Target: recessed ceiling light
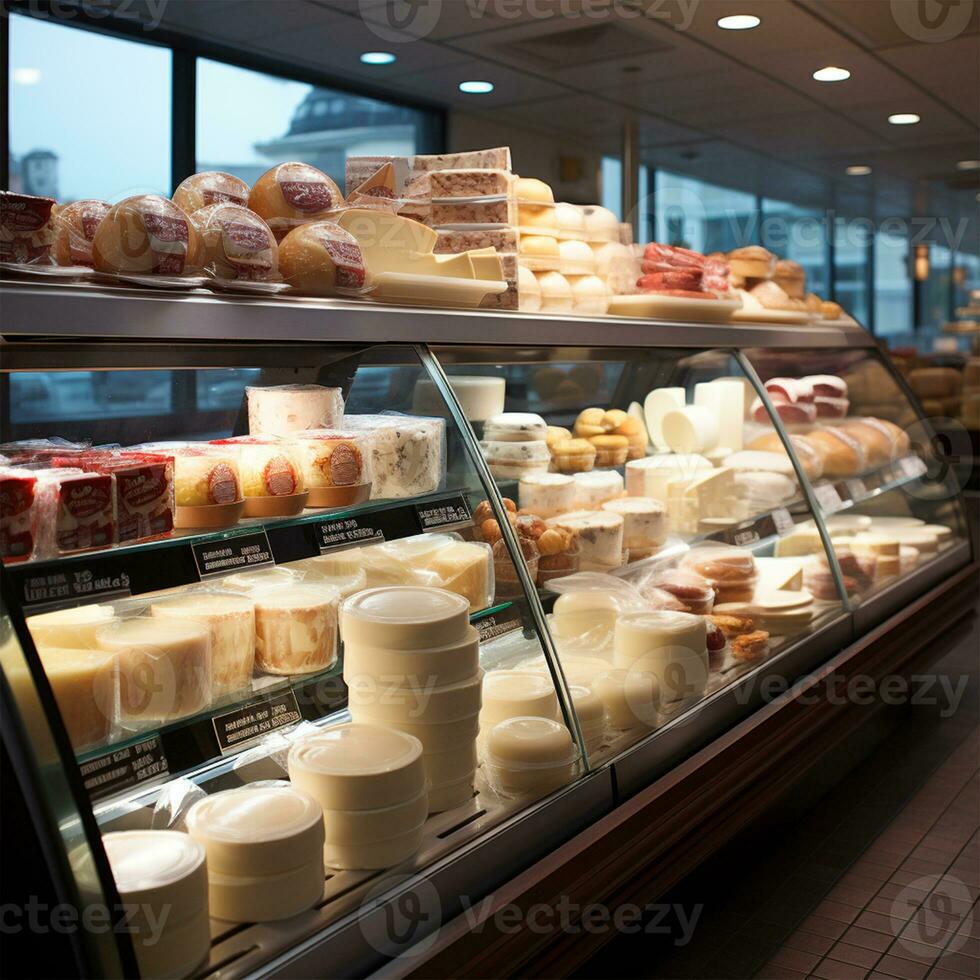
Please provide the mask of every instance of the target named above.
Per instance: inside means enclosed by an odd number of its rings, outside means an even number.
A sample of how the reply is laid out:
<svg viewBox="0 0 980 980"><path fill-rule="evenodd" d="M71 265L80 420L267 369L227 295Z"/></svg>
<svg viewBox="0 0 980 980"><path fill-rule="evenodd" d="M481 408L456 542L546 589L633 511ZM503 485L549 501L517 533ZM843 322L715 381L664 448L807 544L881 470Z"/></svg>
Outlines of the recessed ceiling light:
<svg viewBox="0 0 980 980"><path fill-rule="evenodd" d="M758 26L762 22L758 16L745 14L747 15L731 15L720 18L717 22L718 27L725 30L745 30L752 29Z"/></svg>
<svg viewBox="0 0 980 980"><path fill-rule="evenodd" d="M917 124L920 120L920 116L915 113L898 113L888 116L888 122L894 125L906 125Z"/></svg>
<svg viewBox="0 0 980 980"><path fill-rule="evenodd" d="M12 73L13 81L17 84L30 86L36 84L40 81L42 76L40 69L28 67L26 68L15 68Z"/></svg>
<svg viewBox="0 0 980 980"><path fill-rule="evenodd" d="M872 167L865 165L854 165L846 168L846 174L852 176L864 176L870 174L872 171Z"/></svg>
<svg viewBox="0 0 980 980"><path fill-rule="evenodd" d="M470 80L459 83L459 90L468 94L488 94L494 91L494 87L493 83L483 80Z"/></svg>
<svg viewBox="0 0 980 980"><path fill-rule="evenodd" d="M363 52L360 56L360 61L365 64L372 65L385 65L393 63L397 60L396 55L390 52L380 51Z"/></svg>
<svg viewBox="0 0 980 980"><path fill-rule="evenodd" d="M814 72L812 77L817 81L826 82L833 82L842 81L850 78L850 71L843 68L832 66L827 66Z"/></svg>
<svg viewBox="0 0 980 980"><path fill-rule="evenodd" d="M963 160L956 163L957 169L966 171L980 169L980 160Z"/></svg>

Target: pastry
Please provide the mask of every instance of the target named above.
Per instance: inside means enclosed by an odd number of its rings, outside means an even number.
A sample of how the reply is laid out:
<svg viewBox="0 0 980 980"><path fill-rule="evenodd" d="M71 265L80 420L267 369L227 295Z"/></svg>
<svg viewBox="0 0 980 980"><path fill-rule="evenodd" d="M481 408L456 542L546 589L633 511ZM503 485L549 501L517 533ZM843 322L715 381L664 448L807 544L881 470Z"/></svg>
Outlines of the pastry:
<svg viewBox="0 0 980 980"><path fill-rule="evenodd" d="M561 427L548 425L546 430L545 437L545 441L551 450L558 442L572 438L572 434L568 429Z"/></svg>
<svg viewBox="0 0 980 980"><path fill-rule="evenodd" d="M708 614L706 618L712 624L719 628L728 639L753 632L755 628L753 620L747 616L728 614Z"/></svg>
<svg viewBox="0 0 980 980"><path fill-rule="evenodd" d="M659 589L673 596L683 604L685 611L698 615L704 615L711 612L715 599L714 589L704 578L691 570L673 569L661 573L650 582L649 586Z"/></svg>
<svg viewBox="0 0 980 980"><path fill-rule="evenodd" d="M600 467L614 467L624 464L627 460L629 449L629 441L626 436L618 435L600 435L592 437L590 441L596 450L596 457L595 464Z"/></svg>
<svg viewBox="0 0 980 980"><path fill-rule="evenodd" d="M822 301L821 306L821 312L824 319L829 320L836 320L843 317L843 309L838 303L830 301Z"/></svg>
<svg viewBox="0 0 980 980"><path fill-rule="evenodd" d="M578 438L561 439L551 447L553 467L560 473L574 473L591 471L595 466L597 451L596 447L586 439Z"/></svg>
<svg viewBox="0 0 980 980"><path fill-rule="evenodd" d="M743 549L725 546L706 546L692 549L683 560L682 567L690 570L699 575L709 583L715 591L715 601L719 604L731 602L746 602L751 600L758 578L758 573L752 553Z"/></svg>
<svg viewBox="0 0 980 980"><path fill-rule="evenodd" d="M808 312L818 317L822 317L822 311L823 301L820 297L813 293L807 293L803 298L804 303Z"/></svg>
<svg viewBox="0 0 980 980"><path fill-rule="evenodd" d="M888 432L893 440L893 458L900 458L908 454L911 449L911 440L907 431L893 422L886 419L866 417L863 421L868 424L881 428Z"/></svg>
<svg viewBox="0 0 980 980"><path fill-rule="evenodd" d="M775 265L773 273L773 279L786 293L790 298L804 300L805 292L806 274L801 264L791 260L778 260Z"/></svg>
<svg viewBox="0 0 980 980"><path fill-rule="evenodd" d="M727 257L731 274L746 279L759 279L768 280L772 277L776 263L776 257L766 249L760 246L747 246L730 251Z"/></svg>
<svg viewBox="0 0 980 980"><path fill-rule="evenodd" d="M796 308L795 303L778 284L773 281L766 279L752 287L748 292L766 309L785 310L792 310Z"/></svg>
<svg viewBox="0 0 980 980"><path fill-rule="evenodd" d="M607 419L607 413L602 408L589 408L581 412L576 420L574 427L574 435L579 438L590 438L597 435L605 435L613 430L613 422Z"/></svg>
<svg viewBox="0 0 980 980"><path fill-rule="evenodd" d="M732 658L739 662L746 662L756 660L765 656L768 650L769 633L763 630L759 630L736 636L731 640Z"/></svg>

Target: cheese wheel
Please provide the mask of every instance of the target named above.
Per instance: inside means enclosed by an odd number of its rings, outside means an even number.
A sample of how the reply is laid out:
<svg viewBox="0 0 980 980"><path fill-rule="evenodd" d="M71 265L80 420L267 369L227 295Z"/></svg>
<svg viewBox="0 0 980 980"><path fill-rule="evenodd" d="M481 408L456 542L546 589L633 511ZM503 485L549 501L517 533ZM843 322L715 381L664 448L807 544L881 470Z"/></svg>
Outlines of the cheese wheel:
<svg viewBox="0 0 980 980"><path fill-rule="evenodd" d="M199 623L183 620L144 616L117 620L99 629L95 640L101 649L114 653L118 659L120 718L124 725L137 725L174 720L202 710L211 702L211 664L210 631Z"/></svg>
<svg viewBox="0 0 980 980"><path fill-rule="evenodd" d="M255 657L255 622L254 603L251 598L236 593L202 590L156 601L150 608L153 616L199 623L207 627L210 635L211 682L213 697L250 689Z"/></svg>
<svg viewBox="0 0 980 980"><path fill-rule="evenodd" d="M638 661L652 664L661 665L688 654L701 655L706 651L706 625L703 617L681 612L662 610L626 614L617 620L614 637L614 662L617 667L629 667ZM644 669L657 669L644 666Z"/></svg>
<svg viewBox="0 0 980 980"><path fill-rule="evenodd" d="M228 204L244 207L248 205L249 187L245 182L231 174L214 171L193 174L182 181L174 193L172 200L183 211L188 215L213 205Z"/></svg>
<svg viewBox="0 0 980 980"><path fill-rule="evenodd" d="M53 216L54 239L51 254L58 266L93 266L92 246L96 231L110 209L110 205L100 200L85 199L68 204L58 209Z"/></svg>
<svg viewBox="0 0 980 980"><path fill-rule="evenodd" d="M551 617L551 625L556 636L563 638L575 638L595 630L612 630L622 610L620 601L614 593L597 590L584 590L579 592L571 592L560 595L554 605Z"/></svg>
<svg viewBox="0 0 980 980"><path fill-rule="evenodd" d="M314 430L329 430L340 424L344 414L344 405L341 389L312 384L295 384L267 387L245 387L250 435L286 435Z"/></svg>
<svg viewBox="0 0 980 980"><path fill-rule="evenodd" d="M623 517L618 514L599 511L575 511L548 520L548 524L558 526L576 532L581 557L581 561L606 566L619 566L622 562L624 523Z"/></svg>
<svg viewBox="0 0 980 980"><path fill-rule="evenodd" d="M494 670L487 674L484 679L483 704L480 715L480 730L487 731L506 719L523 716L534 716L559 720L561 716L556 692L550 679L539 673L514 670Z"/></svg>
<svg viewBox="0 0 980 980"><path fill-rule="evenodd" d="M249 195L248 206L265 220L280 241L292 230L300 226L326 218L331 212L344 204L344 198L335 182L323 172L305 163L289 162L279 165L266 172L254 185Z"/></svg>
<svg viewBox="0 0 980 980"><path fill-rule="evenodd" d="M447 590L408 586L393 586L366 590L345 601L341 613L341 629L345 644L360 644L398 650L421 650L447 645L467 635L469 604L465 598Z"/></svg>
<svg viewBox="0 0 980 980"><path fill-rule="evenodd" d="M546 440L547 424L541 416L533 413L513 413L502 413L489 417L484 424L483 437L486 442L538 442Z"/></svg>
<svg viewBox="0 0 980 980"><path fill-rule="evenodd" d="M539 473L523 476L519 483L519 509L543 518L554 516L574 509L575 501L575 484L572 476L556 473Z"/></svg>
<svg viewBox="0 0 980 980"><path fill-rule="evenodd" d="M27 617L26 623L36 646L42 646L75 649L97 649L96 635L99 629L114 619L114 610L110 605L93 604L46 613L42 613Z"/></svg>
<svg viewBox="0 0 980 980"><path fill-rule="evenodd" d="M201 241L201 260L203 268L218 279L252 281L279 281L278 245L272 231L262 218L245 207L230 203L217 203L195 211L188 217Z"/></svg>
<svg viewBox="0 0 980 980"><path fill-rule="evenodd" d="M356 239L347 231L330 221L318 221L295 228L281 240L279 248L279 267L283 280L299 292L316 296L331 296L339 291L360 292L368 283L368 274L361 248Z"/></svg>
<svg viewBox="0 0 980 980"><path fill-rule="evenodd" d="M630 550L631 554L660 547L666 540L668 523L666 509L663 504L653 498L629 496L608 501L602 504L601 510L621 515L624 521L624 547Z"/></svg>
<svg viewBox="0 0 980 980"><path fill-rule="evenodd" d="M255 594L256 666L260 671L280 675L309 673L329 668L337 659L337 632L340 595L338 590L317 584L286 586Z"/></svg>
<svg viewBox="0 0 980 980"><path fill-rule="evenodd" d="M91 746L105 743L109 737L115 709L116 679L116 668L114 655L108 652L89 649L68 649L38 645L38 654L58 706L61 718L75 751Z"/></svg>
<svg viewBox="0 0 980 980"><path fill-rule="evenodd" d="M661 416L660 428L664 442L671 451L677 453L700 453L714 448L718 444L719 430L718 415L711 409L700 404L670 409Z"/></svg>
<svg viewBox="0 0 980 980"><path fill-rule="evenodd" d="M415 738L400 731L376 725L346 724L330 728L294 743L289 752L287 764L291 783L317 800L324 810L366 810L395 805L415 798L425 790L425 774L421 743Z"/></svg>
<svg viewBox="0 0 980 980"><path fill-rule="evenodd" d="M155 195L142 195L128 198L110 208L99 224L92 241L93 264L96 270L106 273L154 274L178 276L200 269L202 254L200 238L184 212L171 201Z"/></svg>
<svg viewBox="0 0 980 980"><path fill-rule="evenodd" d="M321 807L313 798L291 786L277 785L254 785L221 791L210 795L194 804L185 817L186 831L206 849L209 876L220 874L238 877L253 875L263 876L280 874L310 864L321 864L324 838L324 822Z"/></svg>
<svg viewBox="0 0 980 980"><path fill-rule="evenodd" d="M624 488L623 478L616 470L593 470L586 472L574 473L573 478L575 486L575 510L582 511L596 511L607 501L621 496Z"/></svg>

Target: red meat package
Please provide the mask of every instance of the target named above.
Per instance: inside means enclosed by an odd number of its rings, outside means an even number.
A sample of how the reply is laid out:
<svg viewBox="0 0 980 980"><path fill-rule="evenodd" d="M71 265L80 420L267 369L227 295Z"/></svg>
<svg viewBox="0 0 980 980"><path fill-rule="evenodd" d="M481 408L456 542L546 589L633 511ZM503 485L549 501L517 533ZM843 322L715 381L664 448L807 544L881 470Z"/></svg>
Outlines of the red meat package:
<svg viewBox="0 0 980 980"><path fill-rule="evenodd" d="M4 466L0 471L0 558L7 562L29 560L35 553L37 530L36 492L37 478L32 472Z"/></svg>

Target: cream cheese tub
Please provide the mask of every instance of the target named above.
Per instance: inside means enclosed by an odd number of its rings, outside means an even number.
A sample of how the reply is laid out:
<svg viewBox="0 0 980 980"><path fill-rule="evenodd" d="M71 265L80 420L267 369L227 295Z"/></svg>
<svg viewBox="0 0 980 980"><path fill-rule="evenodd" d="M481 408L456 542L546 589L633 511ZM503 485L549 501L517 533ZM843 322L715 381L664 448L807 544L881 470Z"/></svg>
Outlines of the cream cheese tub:
<svg viewBox="0 0 980 980"><path fill-rule="evenodd" d="M479 734L479 713L454 721L439 723L409 720L402 721L397 725L398 731L418 740L426 753L443 751L468 741L474 740ZM374 705L358 707L356 720L359 724L385 726L387 723L374 714Z"/></svg>
<svg viewBox="0 0 980 980"><path fill-rule="evenodd" d="M496 792L506 797L542 796L575 779L579 757L579 753L567 728L555 720L538 717L516 717L500 722L487 733L484 765L489 781Z"/></svg>
<svg viewBox="0 0 980 980"><path fill-rule="evenodd" d="M344 678L350 687L357 684L359 679L365 677L382 679L389 684L400 687L425 685L430 678L437 678L440 685L457 683L472 677L479 671L479 632L473 627L468 625L462 637L446 645L415 650L398 650L382 647L372 647L347 640L344 651Z"/></svg>
<svg viewBox="0 0 980 980"><path fill-rule="evenodd" d="M295 743L290 750L287 765L290 779L294 786L312 796L324 810L354 810L393 806L416 797L425 790L425 772L422 757L422 745L419 740L403 732L377 725L353 723L330 728Z"/></svg>
<svg viewBox="0 0 980 980"><path fill-rule="evenodd" d="M249 923L276 921L289 918L312 907L324 896L324 862L322 849L318 861L274 874L258 876L247 875L235 876L209 871L209 893L212 917L230 922Z"/></svg>
<svg viewBox="0 0 980 980"><path fill-rule="evenodd" d="M661 700L660 685L655 675L650 672L615 668L596 674L592 681L592 689L602 702L609 727L620 730L629 730L640 726L653 729L657 727Z"/></svg>
<svg viewBox="0 0 980 980"><path fill-rule="evenodd" d="M413 798L392 806L363 810L323 810L323 823L326 843L343 844L363 845L402 835L421 826L428 816L428 793L424 790Z"/></svg>
<svg viewBox="0 0 980 980"><path fill-rule="evenodd" d="M410 586L394 586L366 590L346 600L341 609L341 631L345 644L360 644L397 650L422 650L446 645L466 635L470 606L465 598L445 590Z"/></svg>
<svg viewBox="0 0 980 980"><path fill-rule="evenodd" d="M327 866L341 870L380 870L399 864L413 856L421 847L424 831L424 824L397 836L361 844L345 844L328 841L324 849L324 861Z"/></svg>
<svg viewBox="0 0 980 980"><path fill-rule="evenodd" d="M420 683L396 687L387 677L362 675L348 681L348 702L352 717L358 718L362 708L368 708L374 723L386 724L399 728L403 722L438 724L452 722L471 717L480 712L484 671L479 670L473 676L452 684L435 686L439 679L435 675L420 679Z"/></svg>
<svg viewBox="0 0 980 980"><path fill-rule="evenodd" d="M536 716L556 720L560 718L558 698L550 677L528 671L508 670L494 670L485 675L483 689L483 706L480 713L480 730L486 732L505 719L521 716Z"/></svg>

